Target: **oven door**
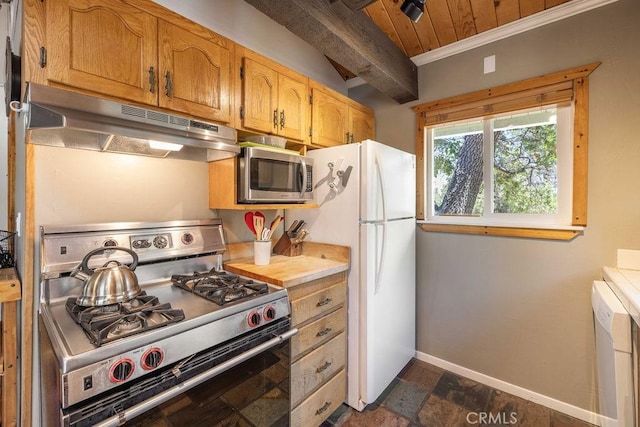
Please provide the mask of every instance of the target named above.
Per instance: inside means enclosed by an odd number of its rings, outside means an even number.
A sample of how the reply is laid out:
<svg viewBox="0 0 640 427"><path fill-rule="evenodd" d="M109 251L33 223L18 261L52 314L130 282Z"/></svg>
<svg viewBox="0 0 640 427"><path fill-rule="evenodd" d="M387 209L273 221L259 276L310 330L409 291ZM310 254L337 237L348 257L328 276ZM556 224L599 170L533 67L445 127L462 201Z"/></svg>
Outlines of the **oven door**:
<svg viewBox="0 0 640 427"><path fill-rule="evenodd" d="M297 329L290 329L290 318L283 318L220 345L190 356L178 363L68 408L60 410L59 426L114 426L144 423L168 425L237 425L287 425L290 407L289 388L289 339L297 333Z"/></svg>
<svg viewBox="0 0 640 427"><path fill-rule="evenodd" d="M248 147L243 149L243 154L238 160L239 164L238 173L238 203L276 203L280 202L291 203L300 203L313 200L313 160L306 157L257 148Z"/></svg>

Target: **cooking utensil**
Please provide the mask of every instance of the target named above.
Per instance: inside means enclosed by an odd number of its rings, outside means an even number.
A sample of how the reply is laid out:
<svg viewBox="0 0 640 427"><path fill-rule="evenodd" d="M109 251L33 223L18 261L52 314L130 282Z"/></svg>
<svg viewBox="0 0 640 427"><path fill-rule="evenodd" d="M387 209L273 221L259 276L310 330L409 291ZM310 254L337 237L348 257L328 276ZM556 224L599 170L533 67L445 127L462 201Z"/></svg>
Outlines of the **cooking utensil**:
<svg viewBox="0 0 640 427"><path fill-rule="evenodd" d="M299 221L298 220L294 220L290 225L289 228L285 231L288 233L292 233L294 228L296 227Z"/></svg>
<svg viewBox="0 0 640 427"><path fill-rule="evenodd" d="M293 243L293 244L297 244L302 243L302 241L306 238L309 233L310 232L306 229L302 229L296 237Z"/></svg>
<svg viewBox="0 0 640 427"><path fill-rule="evenodd" d="M76 303L81 306L103 306L127 301L139 295L141 291L137 277L134 272L138 262L138 256L134 251L123 247L101 247L86 254L78 267L72 271L70 275L85 281L81 295L77 298ZM92 269L88 267L88 261L94 256L107 251L123 251L129 253L133 259L132 263L128 266L114 260L107 261L103 266Z"/></svg>
<svg viewBox="0 0 640 427"><path fill-rule="evenodd" d="M256 231L254 227L254 222L253 217L254 219L254 213L252 212L246 212L244 216L245 223L251 232L255 235Z"/></svg>
<svg viewBox="0 0 640 427"><path fill-rule="evenodd" d="M253 220L253 224L255 231L256 239L261 241L262 237L262 233L264 228L264 216L259 216L257 211L254 215Z"/></svg>
<svg viewBox="0 0 640 427"><path fill-rule="evenodd" d="M292 232L294 235L298 233L302 228L304 226L305 222L304 220L300 220L296 226L292 231Z"/></svg>
<svg viewBox="0 0 640 427"><path fill-rule="evenodd" d="M277 215L271 223L269 229L268 239L271 239L271 237L273 233L282 220L283 218L282 216L278 215Z"/></svg>

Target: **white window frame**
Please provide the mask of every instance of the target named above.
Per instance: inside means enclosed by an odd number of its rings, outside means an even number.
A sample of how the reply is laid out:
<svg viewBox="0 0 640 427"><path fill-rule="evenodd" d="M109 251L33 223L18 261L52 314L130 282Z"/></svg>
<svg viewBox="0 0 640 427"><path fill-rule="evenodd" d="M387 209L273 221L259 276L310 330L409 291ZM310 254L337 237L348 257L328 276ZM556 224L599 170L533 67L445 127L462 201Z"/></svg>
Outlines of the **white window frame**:
<svg viewBox="0 0 640 427"><path fill-rule="evenodd" d="M455 123L449 123L427 127L424 140L425 148L425 172L426 186L425 209L426 217L424 223L500 226L510 227L582 229L582 227L572 226L573 152L573 125L574 109L572 104L563 106L555 105L505 113L492 117L467 119L456 123L469 122L483 120L484 135L483 160L483 168L485 189L484 194L484 212L481 216L473 215L435 215L433 199L433 129ZM557 113L557 165L558 187L557 191L558 211L554 214L527 214L493 213L493 140L494 134L492 130L493 119L501 116L545 109L555 106Z"/></svg>

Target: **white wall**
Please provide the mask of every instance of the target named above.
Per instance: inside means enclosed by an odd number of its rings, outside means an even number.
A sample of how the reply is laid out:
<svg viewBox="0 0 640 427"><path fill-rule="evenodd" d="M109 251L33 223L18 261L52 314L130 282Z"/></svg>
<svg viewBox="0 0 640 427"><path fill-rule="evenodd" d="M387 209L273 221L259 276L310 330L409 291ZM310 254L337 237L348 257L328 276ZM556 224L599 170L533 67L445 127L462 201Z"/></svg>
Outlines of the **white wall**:
<svg viewBox="0 0 640 427"><path fill-rule="evenodd" d="M414 151L415 115L409 107L416 104L465 93L598 61L603 63L590 77L589 176L588 226L582 235L569 242L422 232L417 234L417 344L420 352L590 411L596 409L595 356L590 294L592 281L601 277L602 265L615 265L616 248L640 249L640 199L637 188L640 181L640 137L636 126L640 115L640 25L640 1L621 0L610 5L467 52L419 67L420 101L399 106L366 87L351 89L350 96L373 106L376 112L378 140ZM483 58L495 54L497 72L483 75Z"/></svg>

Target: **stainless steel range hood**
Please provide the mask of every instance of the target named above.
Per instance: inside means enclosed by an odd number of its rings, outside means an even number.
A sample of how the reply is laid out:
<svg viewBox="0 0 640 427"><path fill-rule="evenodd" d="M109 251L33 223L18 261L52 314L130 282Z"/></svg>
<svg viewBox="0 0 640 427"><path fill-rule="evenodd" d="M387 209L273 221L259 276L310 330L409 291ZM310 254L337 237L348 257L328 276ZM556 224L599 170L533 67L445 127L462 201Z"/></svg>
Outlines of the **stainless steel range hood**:
<svg viewBox="0 0 640 427"><path fill-rule="evenodd" d="M56 88L29 83L25 97L26 111L27 142L44 145L151 156L203 161L212 161L239 155L240 149L237 143L236 130L227 126L201 121L85 95Z"/></svg>

